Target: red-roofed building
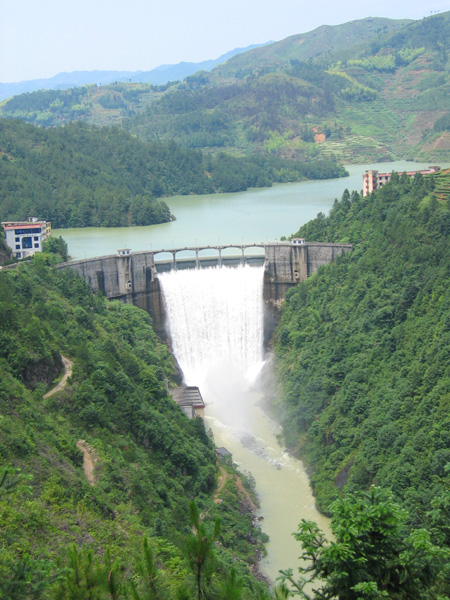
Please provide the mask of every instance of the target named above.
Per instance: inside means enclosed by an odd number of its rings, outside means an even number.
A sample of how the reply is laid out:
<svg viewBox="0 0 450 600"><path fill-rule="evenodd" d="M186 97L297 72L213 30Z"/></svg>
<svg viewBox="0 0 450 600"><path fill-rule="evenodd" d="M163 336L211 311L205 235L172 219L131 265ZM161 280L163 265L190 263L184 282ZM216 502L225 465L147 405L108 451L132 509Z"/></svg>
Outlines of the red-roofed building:
<svg viewBox="0 0 450 600"><path fill-rule="evenodd" d="M1 223L4 230L7 244L11 249L14 257L21 259L32 255L36 252L41 252L43 243L47 239L51 233L51 223L35 218L30 218L26 221L6 221Z"/></svg>

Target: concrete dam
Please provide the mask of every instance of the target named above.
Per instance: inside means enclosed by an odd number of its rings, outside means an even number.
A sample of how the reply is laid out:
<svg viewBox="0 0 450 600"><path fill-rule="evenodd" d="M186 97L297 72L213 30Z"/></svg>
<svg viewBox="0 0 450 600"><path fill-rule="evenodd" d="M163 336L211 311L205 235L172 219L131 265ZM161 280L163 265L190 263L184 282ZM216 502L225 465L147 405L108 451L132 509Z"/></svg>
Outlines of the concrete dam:
<svg viewBox="0 0 450 600"><path fill-rule="evenodd" d="M341 244L306 242L299 243L282 242L276 243L218 245L212 246L136 252L128 250L119 250L116 255L112 255L69 262L56 266L60 269L71 269L83 277L94 293L102 293L109 299L115 299L135 305L148 312L152 316L155 331L161 336L165 338L166 311L158 274L171 269L202 268L220 265L232 266L239 264L264 264L264 301L269 313L275 318L288 289L316 272L318 268L333 261L341 254L350 250L352 244ZM260 255L249 255L248 249L259 249ZM158 255L163 258L172 255L170 260L158 260Z"/></svg>

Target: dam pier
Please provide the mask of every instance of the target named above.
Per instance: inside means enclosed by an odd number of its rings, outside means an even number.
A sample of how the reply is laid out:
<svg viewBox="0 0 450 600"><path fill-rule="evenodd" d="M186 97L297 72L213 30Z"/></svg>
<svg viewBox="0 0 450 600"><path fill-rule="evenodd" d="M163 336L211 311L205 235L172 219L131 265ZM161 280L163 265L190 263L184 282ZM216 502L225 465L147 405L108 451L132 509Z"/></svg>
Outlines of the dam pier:
<svg viewBox="0 0 450 600"><path fill-rule="evenodd" d="M137 306L151 314L155 331L160 335L165 336L166 311L158 274L166 271L191 268L198 269L216 266L259 265L264 264L264 285L263 296L265 304L271 315L275 318L288 289L316 272L318 268L333 261L341 254L350 250L352 244L317 243L292 240L292 242L220 245L134 252L128 249L120 250L114 255L73 261L57 265L58 269L71 269L85 280L94 293L102 293L109 299L114 299ZM248 252L257 249L259 254Z"/></svg>

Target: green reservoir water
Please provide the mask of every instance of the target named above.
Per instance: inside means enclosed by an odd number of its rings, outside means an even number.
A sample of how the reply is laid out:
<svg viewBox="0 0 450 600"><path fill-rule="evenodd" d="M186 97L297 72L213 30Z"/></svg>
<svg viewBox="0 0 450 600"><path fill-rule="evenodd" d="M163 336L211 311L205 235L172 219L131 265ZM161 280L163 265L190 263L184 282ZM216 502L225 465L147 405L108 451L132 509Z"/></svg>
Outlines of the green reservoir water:
<svg viewBox="0 0 450 600"><path fill-rule="evenodd" d="M362 175L366 169L374 168L384 172L393 170L400 171L427 168L429 164L406 162L348 166L349 177L336 179L276 185L271 188L253 189L241 193L205 195L176 196L166 200L176 218L174 222L143 227L117 228L83 228L54 230L53 234L62 236L68 243L69 253L74 260L117 253L118 248L129 248L133 251L179 248L188 246L276 241L282 236L288 236L320 212L328 213L335 199L340 197L345 189L362 191Z"/></svg>
<svg viewBox="0 0 450 600"><path fill-rule="evenodd" d="M356 165L347 167L350 177L340 179L279 185L266 189L254 189L243 193L197 196L180 196L171 198L167 201L177 220L170 223L146 227L120 228L98 228L55 230L54 234L63 236L69 247L69 252L74 260L116 253L118 248L129 248L133 251L151 250L231 243L255 243L278 240L295 232L303 224L321 212L328 213L335 199L340 197L345 189L361 191L362 175L366 169L373 168L382 171L402 171L429 167L428 165L408 162ZM239 390L239 408L233 413L232 424L237 419L244 406L248 417L245 440L236 437L220 410L224 385L219 391L205 392L206 410L206 424L212 428L217 446L225 446L232 452L234 460L242 471L250 471L254 477L261 506L259 514L265 519L261 522L263 530L271 537L267 547L267 556L260 565L263 572L274 582L280 569L297 566L301 548L292 536L302 518L316 520L329 536L329 521L317 512L307 476L302 463L289 456L278 441L279 426L266 416L259 404L261 393L244 389ZM235 391L225 394L227 401L235 395Z"/></svg>

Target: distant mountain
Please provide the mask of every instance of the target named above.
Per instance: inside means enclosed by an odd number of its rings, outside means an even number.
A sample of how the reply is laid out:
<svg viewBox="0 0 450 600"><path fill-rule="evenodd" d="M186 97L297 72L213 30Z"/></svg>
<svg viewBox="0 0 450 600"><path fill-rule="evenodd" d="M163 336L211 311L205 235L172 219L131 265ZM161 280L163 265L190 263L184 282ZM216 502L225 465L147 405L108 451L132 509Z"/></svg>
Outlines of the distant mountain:
<svg viewBox="0 0 450 600"><path fill-rule="evenodd" d="M278 69L293 60L301 61L322 60L327 63L331 55L339 52L343 58L348 56L352 57L361 45L366 45L372 39L401 30L407 25L414 22L410 20L394 20L386 18L373 18L369 17L335 26L324 25L310 32L294 35L277 42L251 49L239 56L232 57L226 63L219 66L214 70L215 77L235 77L240 78L262 67L274 66Z"/></svg>
<svg viewBox="0 0 450 600"><path fill-rule="evenodd" d="M305 156L337 157L340 161L348 163L412 158L439 163L450 160L450 11L416 21L368 18L332 27L326 26L235 55L208 72L204 69L187 76L184 80L157 86L146 83L123 82L100 86L92 85L69 90L45 90L13 97L0 105L0 115L9 118L19 118L43 127L60 125L75 120L82 120L98 125L120 125L144 141L173 140L182 146L215 152L223 150L238 154L267 153L283 157L299 159Z"/></svg>
<svg viewBox="0 0 450 600"><path fill-rule="evenodd" d="M208 71L238 54L262 46L257 44L242 48L237 48L226 53L217 58L196 63L190 62L181 62L177 64L161 65L149 71L105 71L101 70L87 71L62 72L50 78L25 81L13 83L0 83L0 101L21 94L41 90L63 90L90 84L104 85L116 82L124 82L147 83L155 85L163 85L170 81L179 81L198 71Z"/></svg>

